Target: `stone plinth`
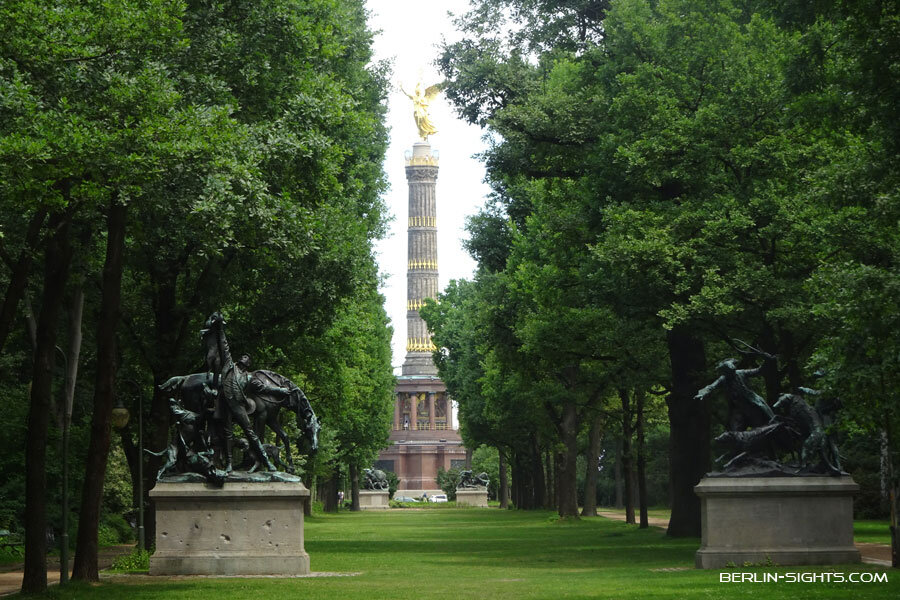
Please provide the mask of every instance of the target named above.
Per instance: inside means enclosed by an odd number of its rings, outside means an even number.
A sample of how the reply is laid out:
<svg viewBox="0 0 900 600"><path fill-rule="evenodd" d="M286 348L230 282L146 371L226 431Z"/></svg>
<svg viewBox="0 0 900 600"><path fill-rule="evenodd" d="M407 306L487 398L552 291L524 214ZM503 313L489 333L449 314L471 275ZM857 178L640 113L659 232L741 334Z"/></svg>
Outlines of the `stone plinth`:
<svg viewBox="0 0 900 600"><path fill-rule="evenodd" d="M256 482L237 483L228 481L223 488L214 488L204 483L158 483L150 493L156 507L156 551L150 559L150 575L300 575L310 573L309 557L304 548L304 523L303 506L310 494L302 483Z"/></svg>
<svg viewBox="0 0 900 600"><path fill-rule="evenodd" d="M389 492L386 490L382 491L378 490L360 490L359 494L360 510L366 510L389 509Z"/></svg>
<svg viewBox="0 0 900 600"><path fill-rule="evenodd" d="M849 477L823 477L706 477L694 489L701 501L702 544L696 555L696 567L701 568L724 568L729 562L739 566L746 562L763 563L769 559L779 565L814 565L860 563L860 553L853 545L853 496L860 487Z"/></svg>
<svg viewBox="0 0 900 600"><path fill-rule="evenodd" d="M457 506L470 506L488 508L487 495L487 489L482 487L483 488L475 488L457 489L456 494L456 502Z"/></svg>

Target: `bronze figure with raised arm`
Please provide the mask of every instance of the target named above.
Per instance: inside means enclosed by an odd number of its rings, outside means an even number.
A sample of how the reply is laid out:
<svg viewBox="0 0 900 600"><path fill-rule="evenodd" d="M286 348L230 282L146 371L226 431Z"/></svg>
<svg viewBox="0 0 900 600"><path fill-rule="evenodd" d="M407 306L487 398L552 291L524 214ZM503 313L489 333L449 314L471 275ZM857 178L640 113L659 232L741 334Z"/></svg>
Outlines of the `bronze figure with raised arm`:
<svg viewBox="0 0 900 600"><path fill-rule="evenodd" d="M720 375L715 381L701 389L694 398L701 401L717 388L722 388L726 395L729 405L729 430L734 431L742 431L748 428L763 426L771 422L775 418L774 410L750 386L748 380L752 377L759 375L763 369L763 365L752 369L737 369L737 359L728 358L719 362L716 366L716 370ZM773 355L764 355L765 360L775 360Z"/></svg>

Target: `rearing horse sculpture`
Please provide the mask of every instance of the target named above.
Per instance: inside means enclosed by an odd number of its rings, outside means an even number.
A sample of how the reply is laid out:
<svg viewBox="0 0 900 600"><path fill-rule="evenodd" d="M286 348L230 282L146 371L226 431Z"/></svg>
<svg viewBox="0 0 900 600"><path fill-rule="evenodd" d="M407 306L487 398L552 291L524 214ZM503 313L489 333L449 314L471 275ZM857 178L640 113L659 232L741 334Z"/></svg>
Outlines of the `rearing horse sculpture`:
<svg viewBox="0 0 900 600"><path fill-rule="evenodd" d="M263 439L267 425L283 445L287 464L292 470L293 462L290 447L290 440L281 425L278 417L281 409L286 408L296 413L298 429L303 433L303 437L307 442L309 455L317 451L320 426L308 399L301 389L285 376L267 370L252 371L251 378L259 381L265 386L287 388L290 393L286 396L278 396L265 392L254 395L252 399L256 407L253 412L255 429L258 436ZM298 438L297 448L298 454L305 454Z"/></svg>
<svg viewBox="0 0 900 600"><path fill-rule="evenodd" d="M283 407L297 414L297 427L302 433L307 447L305 453L300 439L296 443L299 454L314 454L318 448L319 422L305 393L288 378L271 371L260 370L251 372L250 377L261 381L266 384L288 388L291 392L285 397L278 397L273 394L258 394L249 398L247 412L252 416L255 433L260 439L264 439L267 425L285 447L285 461L289 467L294 467L290 447L290 440L281 425L278 418ZM172 378L160 385L160 389L180 399L182 406L187 410L203 415L203 428L213 423L208 391L213 381L213 373L194 373L190 375L180 375ZM217 432L215 445L219 446L220 454L224 453L224 438L221 432Z"/></svg>

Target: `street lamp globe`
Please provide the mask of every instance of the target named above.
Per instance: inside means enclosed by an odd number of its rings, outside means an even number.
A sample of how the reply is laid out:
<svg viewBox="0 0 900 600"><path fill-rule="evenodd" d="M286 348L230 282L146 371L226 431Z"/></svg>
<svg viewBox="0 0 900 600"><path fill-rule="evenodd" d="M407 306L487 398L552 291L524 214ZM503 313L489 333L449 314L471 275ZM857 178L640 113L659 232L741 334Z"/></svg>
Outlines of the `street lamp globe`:
<svg viewBox="0 0 900 600"><path fill-rule="evenodd" d="M129 420L130 414L128 410L122 403L121 399L117 399L117 404L113 409L111 415L111 424L117 429L121 429L125 427Z"/></svg>

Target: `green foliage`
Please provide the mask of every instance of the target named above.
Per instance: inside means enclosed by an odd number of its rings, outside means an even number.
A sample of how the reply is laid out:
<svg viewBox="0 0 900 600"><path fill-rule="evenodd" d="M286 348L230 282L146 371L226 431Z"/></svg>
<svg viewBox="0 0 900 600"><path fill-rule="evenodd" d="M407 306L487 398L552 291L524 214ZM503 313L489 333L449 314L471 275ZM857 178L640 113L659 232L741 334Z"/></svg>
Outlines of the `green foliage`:
<svg viewBox="0 0 900 600"><path fill-rule="evenodd" d="M305 386L327 429L319 463L309 470L330 468L331 461L365 460L386 437L391 386L390 333L378 293L373 240L383 235L386 212L381 196L386 187L381 165L387 142L384 100L388 84L386 65L373 62L364 2L335 0L195 3L164 0L63 3L29 0L0 6L0 293L16 310L23 302L11 292L19 258L28 258L24 288L40 310L40 281L47 239L63 221L72 225L73 285L82 285L86 295L83 348L74 408L70 461L70 505L77 516L95 373L98 286L84 284L99 279L106 239L102 224L112 200L127 206L125 266L119 330L120 378L137 380L145 390L172 376L196 371L204 355L194 335L212 309L226 312L233 351L251 353L256 366L279 371ZM17 309L14 329L0 354L0 390L12 406L0 416L8 445L0 462L0 525L19 531L24 513L23 443L32 350ZM103 514L129 514L133 506L129 471L115 437L105 476ZM54 406L47 449L49 522L59 529L59 406ZM144 404L145 444L156 451L166 445L169 417L165 398L147 393ZM105 522L100 532L105 542L127 538L120 522ZM126 436L136 443L135 409ZM149 458L144 474L153 473L159 462Z"/></svg>
<svg viewBox="0 0 900 600"><path fill-rule="evenodd" d="M0 529L6 529L15 533L23 532L24 498L24 474L21 469L24 464L24 449L23 445L27 407L28 402L24 386L9 385L8 382L0 382L0 390L8 400L6 411L0 411L0 425L7 434L0 436L0 507Z"/></svg>
<svg viewBox="0 0 900 600"><path fill-rule="evenodd" d="M326 445L316 456L316 475L327 478L339 464L355 463L359 468L372 464L379 450L386 445L393 416L393 393L394 379L391 367L390 341L392 333L383 305L383 298L377 291L374 273L370 272L368 279L361 281L358 293L340 308L335 322L314 344L306 361L299 369L306 381L307 393L312 400L323 428L332 430L319 442Z"/></svg>
<svg viewBox="0 0 900 600"><path fill-rule="evenodd" d="M498 495L500 479L499 468L499 452L495 447L487 446L480 446L474 450L472 454L471 469L475 475L483 472L487 474L490 480L488 488L488 495L490 499L497 499Z"/></svg>
<svg viewBox="0 0 900 600"><path fill-rule="evenodd" d="M826 388L845 402L841 428L888 432L893 460L897 460L897 292L897 121L888 108L897 96L876 81L896 81L897 42L898 7L878 2L821 2L798 8L789 3L685 0L547 3L512 0L482 0L458 20L464 40L444 46L439 65L448 80L445 92L464 118L485 128L494 142L484 156L495 198L471 221L468 248L480 265L473 282L452 282L437 305L422 310L443 352L436 356L441 375L460 405L461 430L468 441L508 448L517 482L539 469L533 455L566 449L566 462L590 411L610 411L604 400L618 389L667 390L672 438L672 460L689 456L693 465L710 453L704 431L680 436L707 411L685 403L700 384L702 365L736 353L736 337L779 356L779 365L764 370L764 396L773 403L779 393L806 384ZM675 335L692 337L698 364L683 366ZM673 470L672 493L690 496L693 481ZM813 385L810 373L824 366L826 377ZM651 439L651 464L662 449ZM727 411L723 402L709 406L715 415Z"/></svg>
<svg viewBox="0 0 900 600"><path fill-rule="evenodd" d="M437 474L437 483L442 490L447 495L448 501L456 501L456 491L459 480L461 469L455 467L445 471L443 468L439 468Z"/></svg>
<svg viewBox="0 0 900 600"><path fill-rule="evenodd" d="M115 545L134 541L134 532L132 528L120 513L106 513L101 516L99 527L98 537L100 546Z"/></svg>
<svg viewBox="0 0 900 600"><path fill-rule="evenodd" d="M393 498L395 493L399 486L399 478L395 472L391 471L384 471L389 485L389 498Z"/></svg>
<svg viewBox="0 0 900 600"><path fill-rule="evenodd" d="M103 494L103 505L107 511L121 515L133 509L131 477L124 453L120 445L114 445L110 451L104 483Z"/></svg>
<svg viewBox="0 0 900 600"><path fill-rule="evenodd" d="M110 568L115 571L126 572L147 572L149 569L149 559L152 552L142 549L135 548L130 554L116 557L112 562Z"/></svg>

